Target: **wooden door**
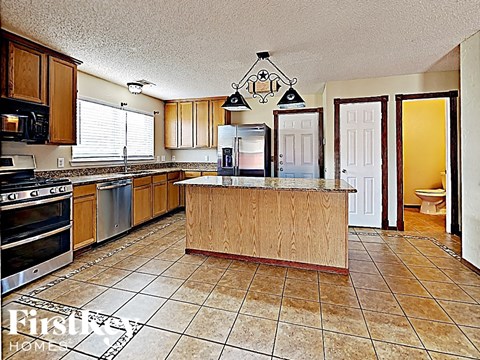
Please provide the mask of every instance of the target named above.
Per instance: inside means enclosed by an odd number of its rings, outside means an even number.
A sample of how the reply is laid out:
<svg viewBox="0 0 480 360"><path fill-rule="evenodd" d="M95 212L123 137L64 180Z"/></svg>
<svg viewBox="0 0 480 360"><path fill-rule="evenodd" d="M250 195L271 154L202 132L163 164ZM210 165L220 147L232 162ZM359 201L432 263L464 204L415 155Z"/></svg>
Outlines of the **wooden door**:
<svg viewBox="0 0 480 360"><path fill-rule="evenodd" d="M174 184L175 181L169 181L168 184L168 211L170 211L179 207L180 205L180 187Z"/></svg>
<svg viewBox="0 0 480 360"><path fill-rule="evenodd" d="M95 194L74 198L73 203L73 250L76 250L96 242L96 198Z"/></svg>
<svg viewBox="0 0 480 360"><path fill-rule="evenodd" d="M209 124L209 100L203 100L201 101L195 101L194 106L194 116L195 120L194 124L195 130L194 147L209 147L209 137L210 133Z"/></svg>
<svg viewBox="0 0 480 360"><path fill-rule="evenodd" d="M137 225L149 220L152 218L152 188L151 184L133 188L133 226Z"/></svg>
<svg viewBox="0 0 480 360"><path fill-rule="evenodd" d="M158 216L163 214L167 212L168 205L167 194L167 183L165 182L163 183L157 183L153 185L153 217Z"/></svg>
<svg viewBox="0 0 480 360"><path fill-rule="evenodd" d="M54 57L49 57L49 94L50 116L50 138L49 142L53 144L68 144L72 145L76 144L76 109L77 87L77 72L76 65L59 59Z"/></svg>
<svg viewBox="0 0 480 360"><path fill-rule="evenodd" d="M13 98L28 101L47 104L47 60L46 55L38 51L23 45L18 44L14 42L10 42L8 48L9 52L8 65L8 87L7 96Z"/></svg>
<svg viewBox="0 0 480 360"><path fill-rule="evenodd" d="M319 112L278 114L278 153L277 166L278 176L284 178L320 178L319 151L320 142L319 135L319 130L321 126Z"/></svg>
<svg viewBox="0 0 480 360"><path fill-rule="evenodd" d="M164 110L165 115L164 126L164 142L165 148L178 148L179 144L178 143L178 103L166 103Z"/></svg>
<svg viewBox="0 0 480 360"><path fill-rule="evenodd" d="M221 107L225 101L225 99L210 100L210 145L208 145L212 148L216 148L218 143L218 125L226 125L230 124L230 112L226 111Z"/></svg>
<svg viewBox="0 0 480 360"><path fill-rule="evenodd" d="M381 142L381 102L376 102L363 103L340 104L340 160L341 178L357 189L357 193L349 194L349 225L381 228L382 196Z"/></svg>
<svg viewBox="0 0 480 360"><path fill-rule="evenodd" d="M180 148L193 148L193 102L180 102L179 105L179 112L180 134Z"/></svg>

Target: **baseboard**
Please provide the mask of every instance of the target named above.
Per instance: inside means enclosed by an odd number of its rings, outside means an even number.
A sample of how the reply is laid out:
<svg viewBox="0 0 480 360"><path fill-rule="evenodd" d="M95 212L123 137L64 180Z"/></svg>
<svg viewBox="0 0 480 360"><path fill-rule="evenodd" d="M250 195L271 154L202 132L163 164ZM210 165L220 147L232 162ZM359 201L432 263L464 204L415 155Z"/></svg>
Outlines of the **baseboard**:
<svg viewBox="0 0 480 360"><path fill-rule="evenodd" d="M461 260L462 265L463 264L471 270L480 275L480 269L468 261L463 258Z"/></svg>
<svg viewBox="0 0 480 360"><path fill-rule="evenodd" d="M396 231L399 229L395 226L388 226L388 230L392 230Z"/></svg>
<svg viewBox="0 0 480 360"><path fill-rule="evenodd" d="M421 205L404 205L404 208L409 208L420 209L421 207Z"/></svg>

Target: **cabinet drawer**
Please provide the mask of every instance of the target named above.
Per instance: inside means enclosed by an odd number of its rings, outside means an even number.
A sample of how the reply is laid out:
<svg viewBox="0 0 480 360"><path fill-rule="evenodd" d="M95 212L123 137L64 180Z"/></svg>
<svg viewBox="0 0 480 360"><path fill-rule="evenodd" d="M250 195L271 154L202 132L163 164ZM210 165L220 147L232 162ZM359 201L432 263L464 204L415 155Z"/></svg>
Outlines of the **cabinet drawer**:
<svg viewBox="0 0 480 360"><path fill-rule="evenodd" d="M133 179L133 183L134 187L137 187L151 184L152 182L152 177L150 176L145 176L147 177L142 177Z"/></svg>
<svg viewBox="0 0 480 360"><path fill-rule="evenodd" d="M84 185L74 186L73 190L73 194L74 198L75 198L88 195L95 195L96 193L96 184L90 184L88 185Z"/></svg>
<svg viewBox="0 0 480 360"><path fill-rule="evenodd" d="M177 171L175 172L168 173L168 180L175 180L179 179L180 175L180 172Z"/></svg>
<svg viewBox="0 0 480 360"><path fill-rule="evenodd" d="M185 171L185 178L194 178L199 177L201 176L201 172L197 171Z"/></svg>
<svg viewBox="0 0 480 360"><path fill-rule="evenodd" d="M166 182L167 180L167 175L165 174L161 174L163 175L154 175L153 178L153 182L154 184L159 183Z"/></svg>
<svg viewBox="0 0 480 360"><path fill-rule="evenodd" d="M203 173L202 171L202 176L217 176L217 172L215 171L204 171Z"/></svg>

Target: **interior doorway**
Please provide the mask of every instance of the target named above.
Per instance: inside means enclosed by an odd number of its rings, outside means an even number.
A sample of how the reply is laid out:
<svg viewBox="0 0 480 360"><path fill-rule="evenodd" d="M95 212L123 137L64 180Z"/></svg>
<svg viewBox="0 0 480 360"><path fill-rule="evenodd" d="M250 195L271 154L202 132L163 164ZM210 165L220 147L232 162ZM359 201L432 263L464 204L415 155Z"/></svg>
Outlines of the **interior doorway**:
<svg viewBox="0 0 480 360"><path fill-rule="evenodd" d="M354 226L388 229L388 169L387 146L387 110L388 96L339 99L334 99L334 131L335 177L346 181L357 189L357 193L349 195L349 225Z"/></svg>
<svg viewBox="0 0 480 360"><path fill-rule="evenodd" d="M413 227L424 232L428 231L435 232L441 229L445 232L459 235L459 197L458 174L458 132L457 105L458 91L436 93L414 94L401 94L396 96L397 178L397 230L409 230ZM439 115L439 109L443 109Z"/></svg>
<svg viewBox="0 0 480 360"><path fill-rule="evenodd" d="M274 110L274 176L286 178L324 178L324 172L323 108L307 108L309 109Z"/></svg>

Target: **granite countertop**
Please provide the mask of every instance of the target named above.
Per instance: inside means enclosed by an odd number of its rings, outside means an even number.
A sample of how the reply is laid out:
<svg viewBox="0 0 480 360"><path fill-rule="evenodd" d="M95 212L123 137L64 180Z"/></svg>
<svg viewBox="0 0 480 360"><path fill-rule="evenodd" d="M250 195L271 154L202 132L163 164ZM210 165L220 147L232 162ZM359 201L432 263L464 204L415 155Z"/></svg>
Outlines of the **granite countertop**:
<svg viewBox="0 0 480 360"><path fill-rule="evenodd" d="M283 190L306 191L329 192L356 192L358 191L343 180L329 179L279 178L245 177L215 176L204 176L204 177L189 179L175 182L175 185L185 185L203 187L241 188L265 189L270 190Z"/></svg>
<svg viewBox="0 0 480 360"><path fill-rule="evenodd" d="M98 183L102 182L118 180L123 179L129 179L151 175L155 175L178 171L182 171L182 168L164 168L162 169L153 169L133 171L129 173L112 173L92 175L78 176L69 177L73 185L84 185L94 183ZM188 171L196 171L196 170L192 170L188 169ZM199 171L207 171L205 170L197 170Z"/></svg>

